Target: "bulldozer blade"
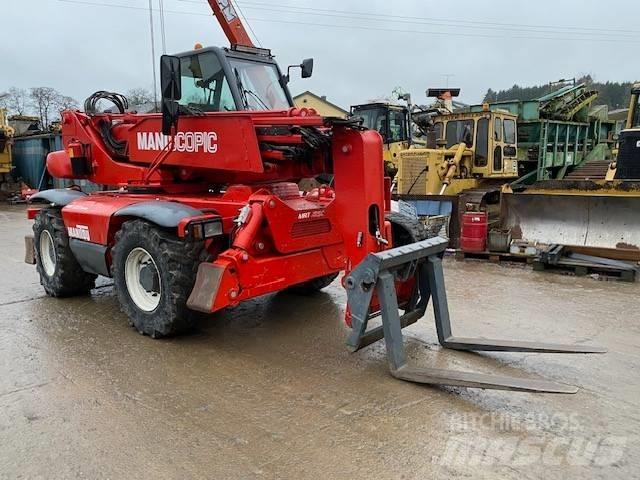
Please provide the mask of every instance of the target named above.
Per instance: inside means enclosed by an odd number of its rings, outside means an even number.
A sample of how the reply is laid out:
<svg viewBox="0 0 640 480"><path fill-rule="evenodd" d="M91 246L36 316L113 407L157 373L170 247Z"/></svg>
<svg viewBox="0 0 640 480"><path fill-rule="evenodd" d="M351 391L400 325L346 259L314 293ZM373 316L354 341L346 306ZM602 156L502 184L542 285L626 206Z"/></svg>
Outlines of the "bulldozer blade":
<svg viewBox="0 0 640 480"><path fill-rule="evenodd" d="M525 379L513 377L492 375L432 368L416 368L405 365L398 369L390 371L395 378L415 383L444 386L451 386L486 389L549 393L572 394L577 393L578 388L545 380Z"/></svg>
<svg viewBox="0 0 640 480"><path fill-rule="evenodd" d="M606 349L596 346L575 345L505 340L458 337L453 336L446 294L443 271L440 258L429 257L425 267L428 283L429 293L433 297L435 322L439 342L443 347L457 350L476 351L528 352L581 354L590 353L606 353Z"/></svg>
<svg viewBox="0 0 640 480"><path fill-rule="evenodd" d="M534 194L531 188L524 193L511 193L502 195L502 216L504 227L512 230L513 238L546 244L555 244L573 246L583 246L603 248L620 248L637 249L640 245L640 230L630 227L636 224L638 208L640 204L640 192L636 192L635 196L623 191L606 195L596 190L568 191L563 194L538 190Z"/></svg>

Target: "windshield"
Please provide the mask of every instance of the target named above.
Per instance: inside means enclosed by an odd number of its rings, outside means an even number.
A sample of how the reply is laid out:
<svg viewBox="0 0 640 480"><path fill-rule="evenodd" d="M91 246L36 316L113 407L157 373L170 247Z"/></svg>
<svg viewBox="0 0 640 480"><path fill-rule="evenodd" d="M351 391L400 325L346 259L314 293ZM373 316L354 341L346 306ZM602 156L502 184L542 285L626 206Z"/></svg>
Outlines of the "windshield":
<svg viewBox="0 0 640 480"><path fill-rule="evenodd" d="M225 111L237 110L228 82L217 56L212 51L181 58L181 77L182 97L179 103L186 106L193 107L206 112Z"/></svg>
<svg viewBox="0 0 640 480"><path fill-rule="evenodd" d="M446 128L446 134L447 148L450 148L464 141L469 146L473 146L474 126L474 120L457 120L455 121L448 121Z"/></svg>
<svg viewBox="0 0 640 480"><path fill-rule="evenodd" d="M291 108L285 91L280 82L280 75L275 65L266 63L249 61L233 58L229 58L229 62L235 78L233 80L237 85L244 103L247 110L277 110Z"/></svg>
<svg viewBox="0 0 640 480"><path fill-rule="evenodd" d="M387 109L383 108L371 108L367 109L354 109L353 115L363 119L363 127L376 131L382 136L384 143L388 142L387 136L388 126L388 122Z"/></svg>

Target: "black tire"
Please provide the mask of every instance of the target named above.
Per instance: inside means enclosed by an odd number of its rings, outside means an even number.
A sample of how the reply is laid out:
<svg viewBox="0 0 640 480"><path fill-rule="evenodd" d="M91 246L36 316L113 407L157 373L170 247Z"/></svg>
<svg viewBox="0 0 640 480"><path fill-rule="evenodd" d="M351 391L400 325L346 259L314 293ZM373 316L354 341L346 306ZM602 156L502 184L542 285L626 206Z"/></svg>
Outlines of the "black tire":
<svg viewBox="0 0 640 480"><path fill-rule="evenodd" d="M424 240L428 238L428 233L423 223L417 218L413 217L397 212L388 212L385 216L386 220L390 222L392 226L393 247L398 247ZM400 304L399 307L404 310L409 305L405 302ZM398 272L399 276L409 275L408 271L403 272ZM414 293L416 296L418 291L418 285L416 282Z"/></svg>
<svg viewBox="0 0 640 480"><path fill-rule="evenodd" d="M331 273L328 275L324 275L321 277L315 278L306 282L295 285L293 287L289 287L289 291L302 295L310 295L323 289L327 287L333 283L340 273Z"/></svg>
<svg viewBox="0 0 640 480"><path fill-rule="evenodd" d="M185 332L192 327L196 317L195 312L189 310L186 304L194 285L198 266L206 253L203 242L180 239L172 233L141 220L132 220L124 223L116 235L115 244L112 252L113 260L112 272L116 291L122 311L127 315L129 322L139 333L156 338L160 338ZM156 308L148 312L140 308L132 298L128 288L125 276L125 266L130 253L137 249L144 249L151 257L156 268L159 290L159 302Z"/></svg>
<svg viewBox="0 0 640 480"><path fill-rule="evenodd" d="M49 296L56 297L68 297L88 294L95 285L96 275L85 272L77 261L69 245L69 238L59 209L46 208L37 213L33 227L36 263L36 268L40 277L40 282ZM51 259L54 265L53 270L47 273L41 256L48 253L41 251L41 238L45 234L52 242L54 255Z"/></svg>
<svg viewBox="0 0 640 480"><path fill-rule="evenodd" d="M390 222L392 226L393 243L393 247L397 247L424 240L428 237L428 233L423 223L417 218L413 217L397 212L388 212L385 216L386 220Z"/></svg>

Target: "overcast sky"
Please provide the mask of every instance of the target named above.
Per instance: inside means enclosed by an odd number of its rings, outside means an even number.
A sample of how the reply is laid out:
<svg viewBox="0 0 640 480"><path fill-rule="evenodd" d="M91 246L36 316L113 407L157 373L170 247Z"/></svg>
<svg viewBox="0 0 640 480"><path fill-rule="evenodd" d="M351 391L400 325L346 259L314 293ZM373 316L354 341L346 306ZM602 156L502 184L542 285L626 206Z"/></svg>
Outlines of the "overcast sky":
<svg viewBox="0 0 640 480"><path fill-rule="evenodd" d="M462 88L461 101L478 103L487 89L543 83L590 72L597 80L626 81L640 79L637 57L640 45L636 1L568 0L458 0L454 1L434 0L239 0L239 4L262 46L272 49L282 67L311 56L316 60L313 78L303 81L294 73L291 88L293 95L308 89L344 107L389 94L396 85L411 93L416 104L425 102L425 89L447 85ZM2 0L2 40L0 44L0 93L10 87L50 86L81 101L96 90L125 91L134 87L153 86L149 27L148 0L47 0ZM190 50L197 41L205 45L229 45L205 0L164 0L167 53ZM162 52L159 19L156 11L156 33L157 55Z"/></svg>

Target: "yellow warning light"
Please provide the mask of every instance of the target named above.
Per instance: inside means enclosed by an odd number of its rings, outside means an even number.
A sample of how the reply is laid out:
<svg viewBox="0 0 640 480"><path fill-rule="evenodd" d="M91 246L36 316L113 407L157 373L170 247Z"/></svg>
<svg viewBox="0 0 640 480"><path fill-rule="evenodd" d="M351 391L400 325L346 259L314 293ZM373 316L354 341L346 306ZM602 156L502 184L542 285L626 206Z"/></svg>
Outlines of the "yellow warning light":
<svg viewBox="0 0 640 480"><path fill-rule="evenodd" d="M198 50L203 48L203 45L200 43L196 43L194 47L194 50Z"/></svg>

